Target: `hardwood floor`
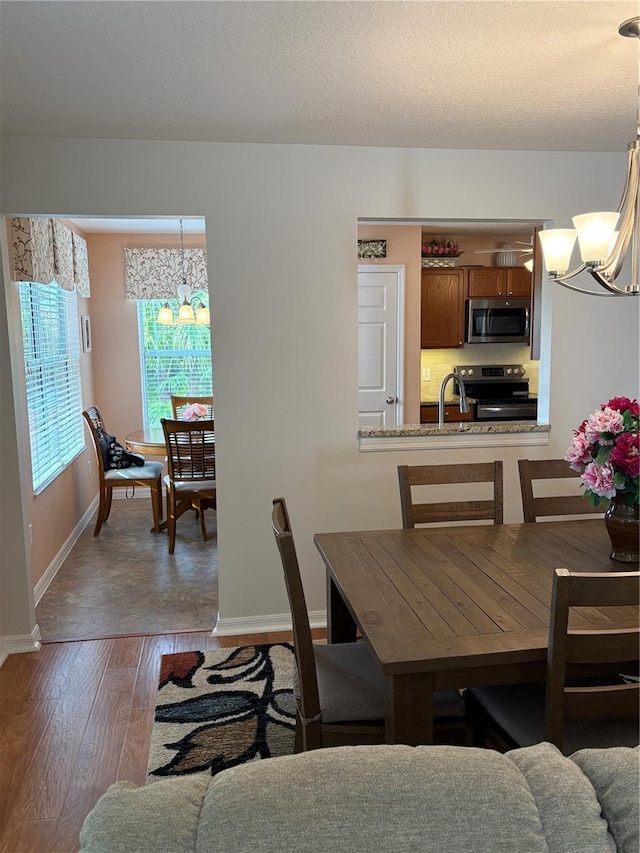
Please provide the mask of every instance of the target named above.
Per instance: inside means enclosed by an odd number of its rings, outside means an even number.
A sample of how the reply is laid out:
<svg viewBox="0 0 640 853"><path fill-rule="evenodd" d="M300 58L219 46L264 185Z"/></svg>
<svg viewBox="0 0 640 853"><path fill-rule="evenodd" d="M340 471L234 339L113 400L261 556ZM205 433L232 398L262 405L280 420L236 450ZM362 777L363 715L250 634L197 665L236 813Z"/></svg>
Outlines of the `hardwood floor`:
<svg viewBox="0 0 640 853"><path fill-rule="evenodd" d="M79 849L79 831L86 815L111 783L126 779L140 785L144 784L161 654L180 651L232 647L250 643L292 640L289 632L214 638L209 631L203 632L127 637L44 644L38 653L11 655L0 670L0 852L5 853L73 853ZM324 638L326 631L314 631L316 638Z"/></svg>

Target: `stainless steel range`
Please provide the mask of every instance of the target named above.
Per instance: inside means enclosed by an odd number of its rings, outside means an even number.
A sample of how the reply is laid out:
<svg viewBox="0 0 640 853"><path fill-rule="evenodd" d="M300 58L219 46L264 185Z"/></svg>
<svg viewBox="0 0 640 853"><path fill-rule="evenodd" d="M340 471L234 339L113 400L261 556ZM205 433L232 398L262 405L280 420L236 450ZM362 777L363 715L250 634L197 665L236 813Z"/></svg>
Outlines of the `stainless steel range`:
<svg viewBox="0 0 640 853"><path fill-rule="evenodd" d="M476 399L475 421L506 420L537 420L537 397L529 394L529 382L523 365L509 365L463 365L454 367L454 373L461 377L464 383L467 397Z"/></svg>

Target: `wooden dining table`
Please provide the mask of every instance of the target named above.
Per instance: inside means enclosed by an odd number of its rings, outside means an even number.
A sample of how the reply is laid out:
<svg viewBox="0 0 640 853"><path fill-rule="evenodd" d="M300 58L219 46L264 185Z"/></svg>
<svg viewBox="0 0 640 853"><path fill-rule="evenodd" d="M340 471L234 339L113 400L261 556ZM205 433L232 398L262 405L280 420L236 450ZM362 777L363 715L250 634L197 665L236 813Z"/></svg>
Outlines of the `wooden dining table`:
<svg viewBox="0 0 640 853"><path fill-rule="evenodd" d="M371 650L383 675L392 680L392 697L386 729L388 742L414 745L433 743L433 691L455 688L544 680L552 583L555 567L584 572L639 570L637 565L622 564L609 559L610 546L603 519L554 522L320 533L313 538L327 569L327 642L352 642L359 632ZM638 608L582 608L572 614L572 626L587 628L610 625L613 618L620 628L638 624Z"/></svg>
<svg viewBox="0 0 640 853"><path fill-rule="evenodd" d="M166 448L164 435L162 427L150 427L134 431L125 436L125 442L126 446L131 452L154 456L166 456Z"/></svg>

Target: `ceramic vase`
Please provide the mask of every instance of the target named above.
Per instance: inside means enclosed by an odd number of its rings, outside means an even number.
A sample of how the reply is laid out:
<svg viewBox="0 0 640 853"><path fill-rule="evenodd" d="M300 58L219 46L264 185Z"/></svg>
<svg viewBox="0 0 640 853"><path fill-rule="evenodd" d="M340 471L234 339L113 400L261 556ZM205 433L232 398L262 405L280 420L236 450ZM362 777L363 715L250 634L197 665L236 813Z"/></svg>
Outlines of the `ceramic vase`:
<svg viewBox="0 0 640 853"><path fill-rule="evenodd" d="M612 549L609 555L611 559L625 563L639 563L640 530L639 505L628 506L625 502L625 494L621 493L613 497L608 508L605 513L605 524L611 543Z"/></svg>
<svg viewBox="0 0 640 853"><path fill-rule="evenodd" d="M502 267L515 266L517 262L516 255L511 245L507 244L502 244L497 251L496 260L496 266Z"/></svg>

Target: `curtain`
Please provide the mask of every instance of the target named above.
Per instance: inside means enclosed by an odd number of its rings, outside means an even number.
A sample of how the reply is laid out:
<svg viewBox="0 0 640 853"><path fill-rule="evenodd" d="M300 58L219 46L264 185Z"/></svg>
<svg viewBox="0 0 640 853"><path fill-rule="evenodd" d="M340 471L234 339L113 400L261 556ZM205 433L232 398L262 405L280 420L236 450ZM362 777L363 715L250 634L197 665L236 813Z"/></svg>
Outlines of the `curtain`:
<svg viewBox="0 0 640 853"><path fill-rule="evenodd" d="M84 297L90 297L90 287L86 241L66 226L61 220L48 218L13 217L11 220L12 240L13 276L15 281L22 281L48 284L55 280L62 289L69 290L76 288L79 294Z"/></svg>
<svg viewBox="0 0 640 853"><path fill-rule="evenodd" d="M128 299L159 299L176 298L176 287L182 282L181 248L125 248L125 294ZM207 290L206 248L189 248L184 250L186 280L192 291Z"/></svg>

